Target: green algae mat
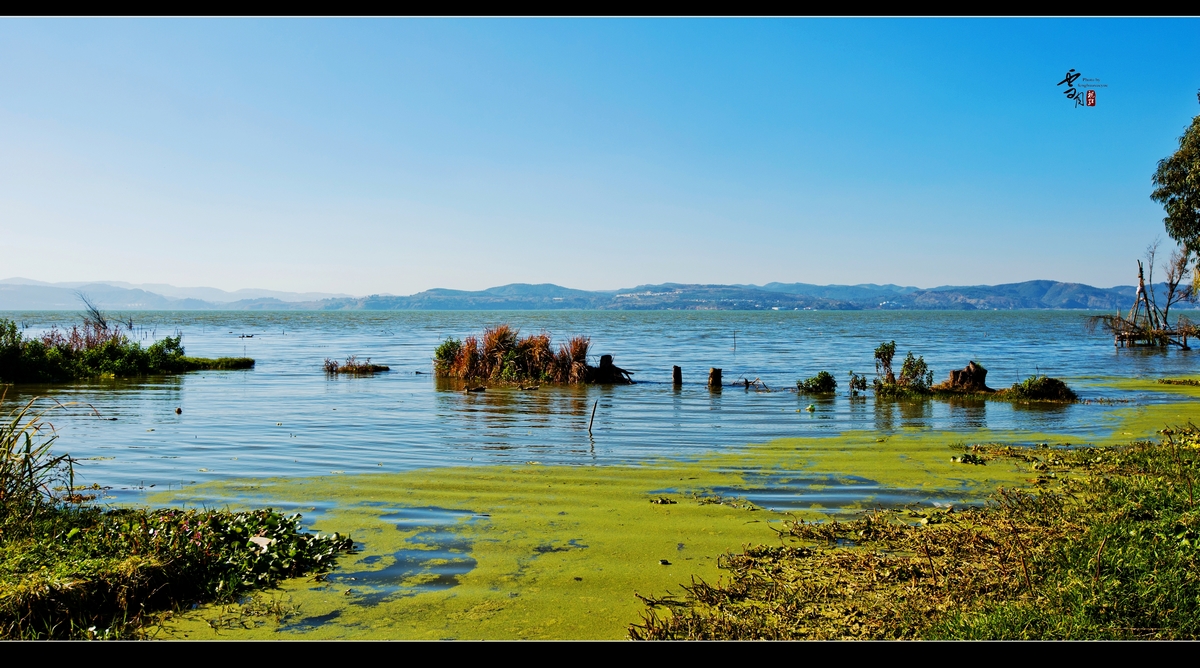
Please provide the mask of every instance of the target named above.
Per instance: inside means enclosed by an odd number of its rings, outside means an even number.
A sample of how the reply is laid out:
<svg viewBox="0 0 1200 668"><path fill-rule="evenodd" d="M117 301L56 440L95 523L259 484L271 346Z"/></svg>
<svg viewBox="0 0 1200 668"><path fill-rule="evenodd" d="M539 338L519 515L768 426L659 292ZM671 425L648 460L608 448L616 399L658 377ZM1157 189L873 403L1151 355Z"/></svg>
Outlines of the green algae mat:
<svg viewBox="0 0 1200 668"><path fill-rule="evenodd" d="M396 474L334 475L300 479L259 479L210 484L153 496L150 503L242 507L272 505L296 509L310 518L314 531L348 533L358 544L358 552L342 557L338 571L318 578L286 580L278 589L230 606L204 606L172 616L153 632L158 638L531 639L618 639L627 637L629 624L640 622L645 606L639 595L662 597L699 578L713 583L722 578L721 556L755 544L778 544L783 520L841 517L880 505L979 503L998 487L1036 484L1037 473L1020 460L978 465L962 462L962 449L976 443L1061 446L1118 443L1149 436L1166 425L1186 423L1198 415L1193 401L1114 408L1091 439L1031 433L905 431L890 435L861 431L823 439L788 439L737 447L689 461L659 460L636 466L545 466L533 461L514 465L423 469ZM1144 389L1200 396L1200 387L1155 385ZM766 511L753 502L757 498L772 498L771 507L795 507L791 512Z"/></svg>

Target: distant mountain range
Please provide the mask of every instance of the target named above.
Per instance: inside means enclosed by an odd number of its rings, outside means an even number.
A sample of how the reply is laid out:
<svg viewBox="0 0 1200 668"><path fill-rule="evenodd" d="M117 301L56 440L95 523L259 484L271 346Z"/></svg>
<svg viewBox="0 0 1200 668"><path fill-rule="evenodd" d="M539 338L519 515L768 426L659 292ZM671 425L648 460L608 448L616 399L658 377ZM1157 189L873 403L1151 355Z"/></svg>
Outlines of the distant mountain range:
<svg viewBox="0 0 1200 668"><path fill-rule="evenodd" d="M803 283L752 285L659 284L612 291L583 291L550 284L512 284L479 291L432 289L408 296L375 295L364 297L323 293L293 293L263 290L224 291L213 288L179 288L167 285L110 282L53 284L21 279L0 280L0 310L80 310L82 293L102 308L132 310L534 310L559 309L658 310L851 310L878 309L947 310L1077 309L1109 311L1131 307L1135 287L1098 288L1081 284L1041 280L991 286L946 286L928 289L904 286L867 284L818 286Z"/></svg>

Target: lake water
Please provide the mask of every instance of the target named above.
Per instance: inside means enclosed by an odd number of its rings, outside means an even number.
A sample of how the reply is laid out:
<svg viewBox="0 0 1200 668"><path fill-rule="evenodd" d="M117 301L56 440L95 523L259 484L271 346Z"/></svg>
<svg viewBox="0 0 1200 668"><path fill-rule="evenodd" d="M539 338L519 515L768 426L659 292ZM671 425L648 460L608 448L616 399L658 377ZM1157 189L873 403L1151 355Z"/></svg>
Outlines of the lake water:
<svg viewBox="0 0 1200 668"><path fill-rule="evenodd" d="M873 375L873 350L881 341L897 341L896 369L907 350L925 357L938 382L973 359L989 368L988 385L1001 388L1036 372L1066 379L1083 397L1145 402L1179 400L1167 394L1123 392L1102 386L1098 377L1159 377L1192 374L1199 358L1190 351L1116 350L1109 337L1084 331L1085 313L1065 311L971 312L660 312L140 312L132 317L146 340L180 331L189 356L249 356L258 360L254 370L193 373L175 377L14 388L8 391L8 405L39 393L73 405L51 415L60 436L58 447L82 460L78 472L84 480L112 487L112 495L131 501L145 490L237 477L322 475L506 462L603 464L695 455L706 451L779 438L913 427L969 432L980 428L1087 435L1096 433L1111 405L1079 404L1038 409L997 402L960 404L937 401L900 404L848 398L844 389L849 371ZM559 342L576 333L591 336L594 354L614 354L616 364L635 373L636 385L609 387L542 387L535 391L499 388L468 394L431 376L431 352L445 336L463 337L504 321L528 333L546 330ZM321 370L325 357L342 360L350 354L391 366L392 371L371 377L330 377ZM815 400L794 393L795 381L825 369L842 385L836 398ZM706 389L708 368L722 367L726 381L760 378L774 392ZM71 325L74 313L2 313L35 333L54 325ZM670 384L672 364L683 367L684 386L677 390ZM586 428L596 405L592 435Z"/></svg>

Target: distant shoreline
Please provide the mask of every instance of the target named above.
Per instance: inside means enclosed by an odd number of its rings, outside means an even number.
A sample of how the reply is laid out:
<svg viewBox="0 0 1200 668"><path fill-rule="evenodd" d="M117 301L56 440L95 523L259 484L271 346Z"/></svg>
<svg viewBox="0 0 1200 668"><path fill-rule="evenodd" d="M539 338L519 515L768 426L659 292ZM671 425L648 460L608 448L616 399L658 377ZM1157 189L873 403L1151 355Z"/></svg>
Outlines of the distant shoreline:
<svg viewBox="0 0 1200 668"><path fill-rule="evenodd" d="M1134 286L1099 288L1082 284L1043 280L991 286L946 286L928 289L891 285L862 284L853 286L768 283L763 286L745 285L659 284L612 291L584 291L548 284L514 284L477 291L434 289L407 296L378 295L290 301L271 296L231 301L209 301L193 298L175 298L137 288L127 288L105 283L85 284L70 288L53 285L21 283L13 278L0 283L0 311L76 311L82 306L77 293L83 293L104 309L135 311L527 311L600 310L613 311L662 310L703 311L899 310L918 311L963 310L1053 310L1126 311L1133 304ZM1178 310L1198 308L1195 304L1175 305Z"/></svg>

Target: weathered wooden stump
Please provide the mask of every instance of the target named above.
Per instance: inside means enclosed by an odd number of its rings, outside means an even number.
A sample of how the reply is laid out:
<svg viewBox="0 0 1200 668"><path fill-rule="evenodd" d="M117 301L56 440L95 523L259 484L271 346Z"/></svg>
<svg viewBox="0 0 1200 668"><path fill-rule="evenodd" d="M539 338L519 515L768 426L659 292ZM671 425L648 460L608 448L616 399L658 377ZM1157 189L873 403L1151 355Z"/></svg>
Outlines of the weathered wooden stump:
<svg viewBox="0 0 1200 668"><path fill-rule="evenodd" d="M681 367L677 366L673 366L672 373L672 381L673 385L677 387L682 385L682 374Z"/></svg>
<svg viewBox="0 0 1200 668"><path fill-rule="evenodd" d="M985 381L988 370L972 361L963 369L950 371L949 378L945 385L947 389L960 391L981 392L990 392L994 390L987 387Z"/></svg>
<svg viewBox="0 0 1200 668"><path fill-rule="evenodd" d="M722 386L722 369L718 368L710 368L708 380L708 388L719 390Z"/></svg>

